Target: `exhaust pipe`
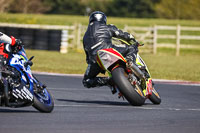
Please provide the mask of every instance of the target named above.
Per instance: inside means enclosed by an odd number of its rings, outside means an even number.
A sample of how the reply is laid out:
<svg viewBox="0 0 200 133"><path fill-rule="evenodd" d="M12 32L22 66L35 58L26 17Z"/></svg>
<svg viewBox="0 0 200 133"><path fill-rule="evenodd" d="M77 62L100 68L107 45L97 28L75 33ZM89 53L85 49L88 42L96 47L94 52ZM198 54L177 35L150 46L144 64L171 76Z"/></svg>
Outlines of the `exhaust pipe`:
<svg viewBox="0 0 200 133"><path fill-rule="evenodd" d="M135 75L141 79L146 80L146 78L144 74L138 67L138 66L131 61L132 62L128 62L127 64L127 68L131 69L131 70Z"/></svg>

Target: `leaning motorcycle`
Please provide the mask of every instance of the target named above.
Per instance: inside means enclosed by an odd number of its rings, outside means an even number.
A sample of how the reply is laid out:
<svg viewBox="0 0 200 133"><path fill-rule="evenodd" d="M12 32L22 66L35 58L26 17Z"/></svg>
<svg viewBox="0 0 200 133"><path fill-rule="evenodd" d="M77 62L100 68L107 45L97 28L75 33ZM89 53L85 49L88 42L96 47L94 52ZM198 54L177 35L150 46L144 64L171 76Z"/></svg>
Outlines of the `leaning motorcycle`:
<svg viewBox="0 0 200 133"><path fill-rule="evenodd" d="M3 68L1 68L0 75L0 104L1 106L10 107L15 107L13 108L21 107L32 106L41 112L45 112L48 113L52 112L52 111L54 107L54 100L51 93L47 89L46 85L43 84L32 74L31 69L33 56L29 59L27 57L24 49L23 46L20 46L20 49L16 47L13 51L15 51L10 56L8 63L5 64Z"/></svg>
<svg viewBox="0 0 200 133"><path fill-rule="evenodd" d="M111 78L114 83L113 87L112 88L112 92L114 93L118 92L119 97L123 97L124 98L132 105L136 106L140 106L144 104L146 99L148 99L154 104L159 104L161 103L161 99L159 93L155 90L153 81L152 80L151 76L146 64L145 63L139 55L137 53L136 62L137 63L129 62L116 50L112 48L107 48L109 49L103 49L98 51L97 54L97 62L100 67L104 70L108 72L108 74ZM130 43L123 40L117 39L117 41L124 45L131 45ZM138 44L136 40L134 44L139 46L139 42Z"/></svg>

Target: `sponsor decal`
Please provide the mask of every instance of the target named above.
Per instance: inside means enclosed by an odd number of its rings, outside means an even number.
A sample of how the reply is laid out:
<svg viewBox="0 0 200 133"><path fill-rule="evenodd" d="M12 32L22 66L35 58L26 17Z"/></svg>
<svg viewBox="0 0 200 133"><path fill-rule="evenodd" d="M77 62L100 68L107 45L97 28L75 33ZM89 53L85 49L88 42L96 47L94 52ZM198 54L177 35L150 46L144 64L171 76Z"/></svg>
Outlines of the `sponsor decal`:
<svg viewBox="0 0 200 133"><path fill-rule="evenodd" d="M91 49L93 49L97 47L102 44L102 41L98 43L91 47Z"/></svg>
<svg viewBox="0 0 200 133"><path fill-rule="evenodd" d="M150 77L147 82L146 80L146 88L145 95L147 96L152 94L153 87L152 84L152 79ZM144 91L143 90L143 92L144 92Z"/></svg>
<svg viewBox="0 0 200 133"><path fill-rule="evenodd" d="M14 97L18 99L19 98L23 100L23 99L27 99L28 100L33 101L33 96L31 92L30 92L24 85L22 89L14 89L12 93Z"/></svg>

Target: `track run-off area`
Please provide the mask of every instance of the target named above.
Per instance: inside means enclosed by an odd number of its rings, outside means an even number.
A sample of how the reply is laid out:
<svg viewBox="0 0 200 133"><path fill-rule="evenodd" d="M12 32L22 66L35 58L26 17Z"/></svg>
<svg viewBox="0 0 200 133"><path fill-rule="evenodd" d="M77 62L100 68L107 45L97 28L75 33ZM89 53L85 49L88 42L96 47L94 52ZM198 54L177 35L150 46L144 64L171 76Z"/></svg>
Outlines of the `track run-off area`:
<svg viewBox="0 0 200 133"><path fill-rule="evenodd" d="M180 133L199 133L200 129L200 84L192 82L173 81L155 80L155 87L161 96L162 100L161 105L154 105L148 100L146 100L145 105L139 107L131 106L126 100L118 99L117 94L113 95L108 87L91 88L91 89L84 88L82 84L82 75L69 75L38 73L34 73L39 80L46 84L50 91L53 95L55 100L55 107L52 113L41 113L32 107L16 108L12 108L0 107L0 133L67 133L139 133Z"/></svg>

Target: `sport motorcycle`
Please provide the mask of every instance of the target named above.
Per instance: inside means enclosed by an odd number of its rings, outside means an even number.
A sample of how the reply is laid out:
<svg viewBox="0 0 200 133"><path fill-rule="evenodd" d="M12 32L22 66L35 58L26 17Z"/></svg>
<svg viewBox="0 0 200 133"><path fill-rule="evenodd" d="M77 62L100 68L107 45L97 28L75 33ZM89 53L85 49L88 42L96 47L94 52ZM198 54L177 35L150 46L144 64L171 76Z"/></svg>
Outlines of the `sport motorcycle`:
<svg viewBox="0 0 200 133"><path fill-rule="evenodd" d="M15 108L21 107L32 106L38 110L38 111L43 112L49 113L53 111L54 105L54 100L51 93L49 91L46 86L46 85L43 84L32 74L31 69L33 56L29 59L27 58L25 50L23 46L20 46L20 49L16 47L13 51L13 52L10 56L6 64L1 68L0 73L0 106L10 107Z"/></svg>
<svg viewBox="0 0 200 133"><path fill-rule="evenodd" d="M136 106L140 106L144 104L146 99L148 99L154 104L159 104L161 103L161 99L159 94L155 89L153 81L147 66L138 53L136 57L136 61L134 64L131 60L130 62L122 55L115 49L111 48L106 48L108 49L102 49L97 52L97 62L101 69L105 70L111 78L114 85L112 85L112 90L113 94L117 92L118 92L118 96L124 98L132 105ZM124 41L124 40L114 38L116 43L116 39L120 45L134 45L128 42ZM134 44L135 45L140 46L142 46L135 39Z"/></svg>

